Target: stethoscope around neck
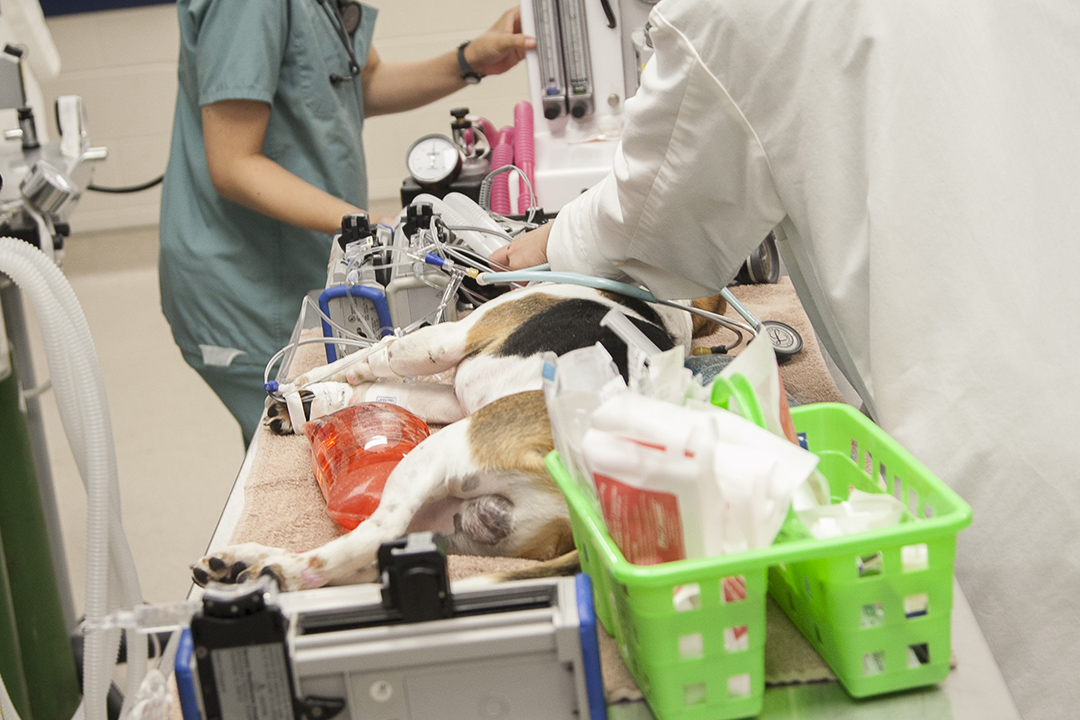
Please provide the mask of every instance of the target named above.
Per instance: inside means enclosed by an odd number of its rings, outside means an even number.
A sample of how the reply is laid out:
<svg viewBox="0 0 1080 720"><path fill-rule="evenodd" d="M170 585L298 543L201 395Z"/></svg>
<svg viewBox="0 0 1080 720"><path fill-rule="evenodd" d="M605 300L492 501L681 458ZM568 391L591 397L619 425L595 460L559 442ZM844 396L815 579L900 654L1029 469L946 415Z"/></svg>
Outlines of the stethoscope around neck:
<svg viewBox="0 0 1080 720"><path fill-rule="evenodd" d="M359 26L362 16L362 6L357 2L347 2L343 3L338 0L316 0L327 15L349 57L349 71L347 76L331 72L329 77L331 84L336 85L353 79L360 74L361 69L352 44L351 36ZM341 7L342 3L349 6L344 14Z"/></svg>

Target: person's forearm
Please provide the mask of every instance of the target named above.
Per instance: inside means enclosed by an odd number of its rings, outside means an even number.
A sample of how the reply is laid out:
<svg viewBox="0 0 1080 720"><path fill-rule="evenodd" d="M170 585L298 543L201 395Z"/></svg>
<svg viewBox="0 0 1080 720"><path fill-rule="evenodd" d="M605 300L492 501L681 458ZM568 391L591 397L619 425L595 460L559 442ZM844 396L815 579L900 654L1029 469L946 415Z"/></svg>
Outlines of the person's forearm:
<svg viewBox="0 0 1080 720"><path fill-rule="evenodd" d="M370 116L414 109L453 93L466 85L456 49L424 61L383 63L374 47L370 47L361 78L365 115ZM519 8L513 7L502 14L495 24L468 43L464 49L464 59L472 70L482 76L503 74L524 58L526 51L535 47L535 38L521 34Z"/></svg>
<svg viewBox="0 0 1080 720"><path fill-rule="evenodd" d="M345 214L362 211L355 206L331 195L308 183L264 156L251 156L233 164L228 172L215 177L215 186L221 196L255 211L292 225L332 235L340 225L341 219Z"/></svg>
<svg viewBox="0 0 1080 720"><path fill-rule="evenodd" d="M366 117L410 110L437 100L465 87L455 50L424 61L408 62L383 62L363 79L364 109Z"/></svg>

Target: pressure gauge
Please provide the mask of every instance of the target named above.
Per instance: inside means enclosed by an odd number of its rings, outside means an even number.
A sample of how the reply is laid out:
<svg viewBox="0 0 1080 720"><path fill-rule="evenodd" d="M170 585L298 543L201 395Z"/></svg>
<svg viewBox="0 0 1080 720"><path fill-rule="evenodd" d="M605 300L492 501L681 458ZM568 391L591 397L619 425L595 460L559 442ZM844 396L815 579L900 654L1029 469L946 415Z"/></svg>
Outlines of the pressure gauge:
<svg viewBox="0 0 1080 720"><path fill-rule="evenodd" d="M424 187L449 185L456 178L461 169L463 160L461 151L451 138L440 134L431 134L418 139L409 149L406 158L407 168L412 178L420 185Z"/></svg>

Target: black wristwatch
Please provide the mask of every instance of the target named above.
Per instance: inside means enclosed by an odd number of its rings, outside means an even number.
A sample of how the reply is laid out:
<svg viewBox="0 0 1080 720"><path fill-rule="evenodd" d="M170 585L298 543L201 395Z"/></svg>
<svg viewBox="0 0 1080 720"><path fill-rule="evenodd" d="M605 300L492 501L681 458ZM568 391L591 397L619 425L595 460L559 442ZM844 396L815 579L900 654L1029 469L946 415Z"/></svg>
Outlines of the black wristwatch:
<svg viewBox="0 0 1080 720"><path fill-rule="evenodd" d="M472 69L469 65L465 57L464 50L470 41L466 41L459 46L457 55L458 61L461 71L461 77L466 83L474 85L479 83L483 76Z"/></svg>

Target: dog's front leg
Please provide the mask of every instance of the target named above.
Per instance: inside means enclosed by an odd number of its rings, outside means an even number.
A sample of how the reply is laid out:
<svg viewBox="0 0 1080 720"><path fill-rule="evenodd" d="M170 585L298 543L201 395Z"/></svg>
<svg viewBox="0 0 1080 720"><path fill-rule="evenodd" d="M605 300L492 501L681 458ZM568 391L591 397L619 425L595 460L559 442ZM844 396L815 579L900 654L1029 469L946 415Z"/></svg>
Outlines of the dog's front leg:
<svg viewBox="0 0 1080 720"><path fill-rule="evenodd" d="M443 323L422 328L400 338L382 342L363 361L348 368L346 374L347 381L354 384L365 381L434 375L455 368L465 356L468 331L472 324L470 316L460 321Z"/></svg>
<svg viewBox="0 0 1080 720"><path fill-rule="evenodd" d="M424 504L444 498L451 494L451 483L476 471L467 442L468 419L451 425L425 440L407 454L390 475L384 488L380 504L374 513L352 531L318 548L304 552L292 552L251 543L227 547L200 560L192 569L196 582L203 584L209 581L238 582L263 574L274 575L283 590L299 590L352 581L375 560L379 546L406 533L413 519Z"/></svg>
<svg viewBox="0 0 1080 720"><path fill-rule="evenodd" d="M364 402L388 402L404 408L429 423L445 425L459 421L466 416L452 385L443 383L425 382L399 383L391 382L366 382L355 386L350 404L358 404Z"/></svg>
<svg viewBox="0 0 1080 720"><path fill-rule="evenodd" d="M464 418L466 414L460 403L452 385L426 382L405 383L399 382L364 382L354 386L345 383L327 382L310 385L300 396L305 420L313 420L353 405L365 402L387 402L401 406L431 424L446 425ZM266 423L275 434L283 435L298 432L303 428L294 427L291 415L283 401L269 405L266 414Z"/></svg>

